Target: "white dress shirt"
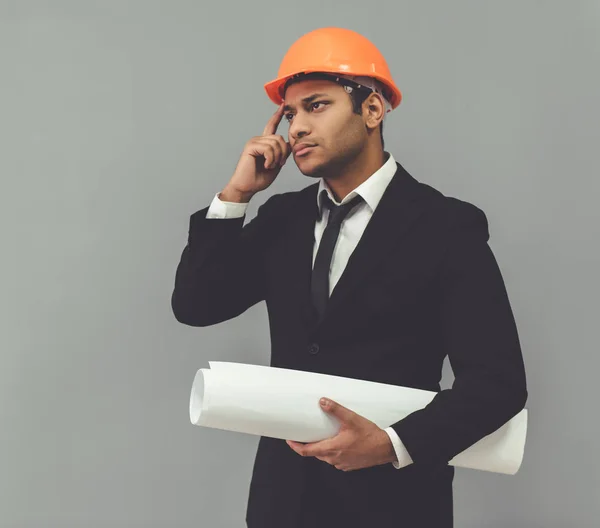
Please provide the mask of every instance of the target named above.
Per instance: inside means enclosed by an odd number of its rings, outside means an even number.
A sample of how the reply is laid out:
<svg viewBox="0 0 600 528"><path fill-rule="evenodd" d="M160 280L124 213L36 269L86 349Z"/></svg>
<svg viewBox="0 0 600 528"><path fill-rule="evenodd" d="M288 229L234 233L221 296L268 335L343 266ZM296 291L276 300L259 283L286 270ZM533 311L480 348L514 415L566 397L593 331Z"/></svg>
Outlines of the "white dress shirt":
<svg viewBox="0 0 600 528"><path fill-rule="evenodd" d="M345 204L358 194L364 199L351 210L342 222L337 242L332 257L329 281L330 295L343 272L350 256L356 247L375 209L397 169L395 160L390 152L389 157L382 167L351 192L340 202L335 199L324 179L320 180L317 196L320 217L316 220L314 233L315 239L313 255L313 266L320 241L328 220L329 208L323 208L320 198L322 190L326 191L330 199L337 205ZM241 217L245 215L248 204L221 201L217 192L207 212L206 219L220 219ZM412 463L412 459L396 432L392 427L384 429L390 438L398 460L391 463L398 470Z"/></svg>

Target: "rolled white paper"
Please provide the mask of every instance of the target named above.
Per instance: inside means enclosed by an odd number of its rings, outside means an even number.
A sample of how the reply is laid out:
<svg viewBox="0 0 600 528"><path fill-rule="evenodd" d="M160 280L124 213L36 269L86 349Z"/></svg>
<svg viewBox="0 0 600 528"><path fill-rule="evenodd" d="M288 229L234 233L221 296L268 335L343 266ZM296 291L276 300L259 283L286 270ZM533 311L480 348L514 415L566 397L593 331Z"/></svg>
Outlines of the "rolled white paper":
<svg viewBox="0 0 600 528"><path fill-rule="evenodd" d="M326 396L377 424L380 428L385 429L413 412L423 408L435 397L436 392L337 376L273 367L214 361L209 363L210 369L198 369L193 382L189 408L191 424L213 428L300 442L316 442L335 436L341 428L338 420L321 409L318 403L321 397ZM527 426L527 409L523 410L497 430L454 457L449 464L454 466L514 475L518 470L523 459Z"/></svg>

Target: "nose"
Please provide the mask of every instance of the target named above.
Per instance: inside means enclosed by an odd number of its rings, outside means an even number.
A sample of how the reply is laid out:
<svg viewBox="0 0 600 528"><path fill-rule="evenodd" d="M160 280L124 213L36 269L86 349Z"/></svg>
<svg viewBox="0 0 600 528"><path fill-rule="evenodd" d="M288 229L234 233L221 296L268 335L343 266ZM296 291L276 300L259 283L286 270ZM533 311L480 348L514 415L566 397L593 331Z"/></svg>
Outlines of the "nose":
<svg viewBox="0 0 600 528"><path fill-rule="evenodd" d="M300 112L294 116L289 126L288 132L289 136L295 140L301 139L310 133L310 128L307 120L301 117Z"/></svg>

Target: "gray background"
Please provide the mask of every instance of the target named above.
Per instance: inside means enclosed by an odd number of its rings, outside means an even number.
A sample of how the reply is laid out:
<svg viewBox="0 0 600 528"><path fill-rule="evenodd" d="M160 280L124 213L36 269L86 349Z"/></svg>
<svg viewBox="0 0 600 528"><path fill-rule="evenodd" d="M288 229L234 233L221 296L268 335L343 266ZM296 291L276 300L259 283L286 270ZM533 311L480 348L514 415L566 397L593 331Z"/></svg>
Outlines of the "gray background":
<svg viewBox="0 0 600 528"><path fill-rule="evenodd" d="M202 330L178 324L169 309L175 269L186 241L189 215L206 206L230 179L245 141L260 133L275 108L262 89L274 77L286 49L304 32L330 25L352 28L373 40L386 57L405 99L386 124L386 147L419 180L482 208L490 220L491 245L501 266L519 329L528 373L530 425L525 461L516 477L459 469L455 483L456 527L598 527L600 511L599 421L592 400L597 399L599 290L598 133L600 118L600 4L596 1L369 1L319 2L67 1L0 1L0 223L2 246L0 265L0 527L242 527L257 437L191 426L188 413L189 392L195 371L216 359L268 364L268 326L263 303L233 321ZM251 201L248 219L271 194L302 188L311 183L290 160L273 186Z"/></svg>

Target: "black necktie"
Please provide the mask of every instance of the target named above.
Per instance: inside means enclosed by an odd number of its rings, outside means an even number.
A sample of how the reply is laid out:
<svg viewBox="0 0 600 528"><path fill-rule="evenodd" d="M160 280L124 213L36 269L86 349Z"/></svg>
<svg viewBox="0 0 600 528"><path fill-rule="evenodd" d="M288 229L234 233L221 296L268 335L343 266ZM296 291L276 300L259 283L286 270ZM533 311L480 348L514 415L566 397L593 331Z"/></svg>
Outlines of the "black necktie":
<svg viewBox="0 0 600 528"><path fill-rule="evenodd" d="M312 273L311 284L311 295L313 304L320 320L322 320L329 297L329 274L332 257L339 233L342 221L350 211L353 208L362 200L362 196L358 195L347 203L339 206L333 203L325 192L323 205L329 207L329 213L328 222L320 241Z"/></svg>

